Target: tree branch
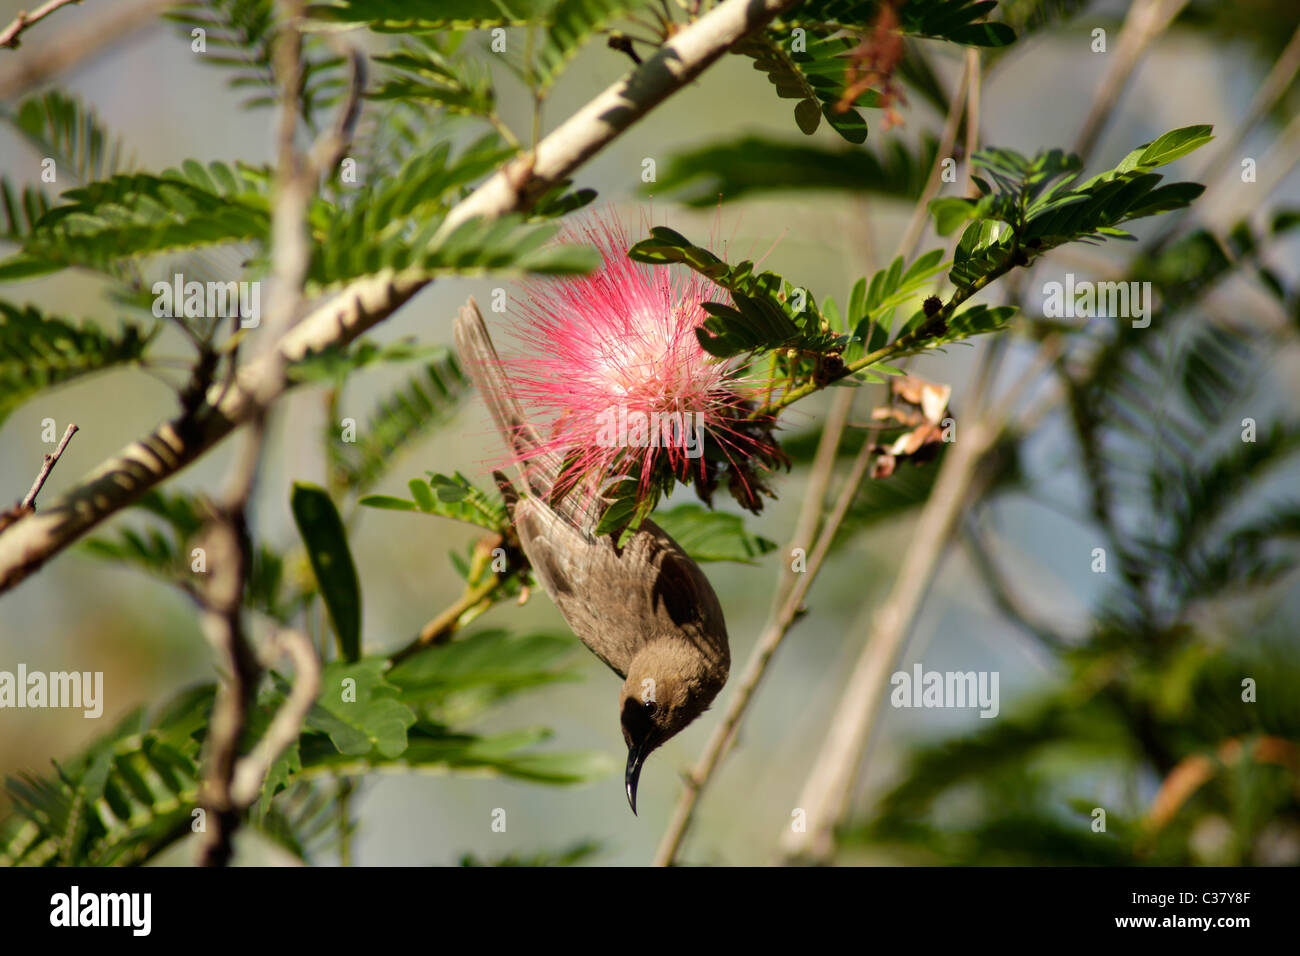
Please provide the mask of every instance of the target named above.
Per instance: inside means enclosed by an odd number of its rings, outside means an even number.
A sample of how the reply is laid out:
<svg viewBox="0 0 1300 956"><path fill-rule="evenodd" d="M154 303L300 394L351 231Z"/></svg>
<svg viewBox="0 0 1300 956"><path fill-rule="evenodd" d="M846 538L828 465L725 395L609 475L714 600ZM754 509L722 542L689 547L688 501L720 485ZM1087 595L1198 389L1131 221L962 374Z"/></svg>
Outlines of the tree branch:
<svg viewBox="0 0 1300 956"><path fill-rule="evenodd" d="M831 402L810 470L809 481L790 542L790 554L797 548L807 552L813 545L816 532L821 521L826 502L826 497L841 443L856 394L856 389L838 389ZM783 564L770 614L777 615L796 579L796 573L790 564Z"/></svg>
<svg viewBox="0 0 1300 956"><path fill-rule="evenodd" d="M42 467L33 484L27 494L22 500L20 507L25 510L30 509L34 511L36 498L41 490L48 477L64 452L72 437L78 430L78 426L70 422L54 453L45 455Z"/></svg>
<svg viewBox="0 0 1300 956"><path fill-rule="evenodd" d="M80 17L67 28L59 32L57 41L41 41L22 54L6 57L0 67L0 100L16 100L28 90L50 80L58 74L84 61L154 19L158 13L175 0L113 0L112 7L99 15Z"/></svg>
<svg viewBox="0 0 1300 956"><path fill-rule="evenodd" d="M199 594L204 608L204 629L225 670L214 703L201 787L201 801L210 818L200 847L199 863L206 866L225 866L231 857L233 837L241 823L243 810L255 800L267 771L281 751L295 738L319 688L319 665L306 637L280 642L297 663L298 678L293 691L252 754L239 758L239 746L263 671L242 627L243 599L251 569L251 546L246 517L265 449L268 406L270 398L254 391L251 424L242 453L232 465L229 490L209 527L213 574ZM292 329L309 263L310 252L305 215L317 174L294 146L303 70L299 26L305 0L280 0L279 27L274 54L275 73L280 89L277 170L272 221L270 329ZM283 356L274 348L267 357L272 364L271 381L284 380Z"/></svg>
<svg viewBox="0 0 1300 956"><path fill-rule="evenodd" d="M310 639L299 630L283 629L276 633L274 651L290 658L294 665L295 679L287 699L276 712L268 729L251 752L236 763L230 787L230 795L233 802L240 807L250 806L259 796L268 773L279 755L298 739L304 722L320 691L321 666Z"/></svg>
<svg viewBox="0 0 1300 956"><path fill-rule="evenodd" d="M210 572L199 591L203 631L218 658L222 674L208 726L198 802L206 813L206 825L197 860L203 866L226 866L231 856L233 835L240 822L241 807L232 799L231 784L239 758L238 747L262 670L242 628L242 600L251 564L251 557L244 511L261 443L257 440L251 469L243 464L235 470L250 472L238 480L249 482L235 492L231 500L218 507L203 539Z"/></svg>
<svg viewBox="0 0 1300 956"><path fill-rule="evenodd" d="M6 27L0 31L0 48L10 47L15 49L19 44L19 37L22 32L62 7L75 3L79 4L82 0L50 0L30 13L21 10L15 19Z"/></svg>
<svg viewBox="0 0 1300 956"><path fill-rule="evenodd" d="M211 449L238 425L250 419L261 402L272 402L291 386L284 367L310 352L347 344L388 317L429 283L387 272L356 281L335 298L313 311L281 338L272 351L242 369L229 390L213 389L207 406L196 416L183 416L163 424L143 438L128 446L41 513L21 518L0 535L0 593L12 587L94 527ZM508 164L448 213L443 232L474 216L492 217L525 208L677 90L694 80L737 40L797 4L800 0L727 0L673 36L650 60L604 91L539 143L530 166L525 157Z"/></svg>
<svg viewBox="0 0 1300 956"><path fill-rule="evenodd" d="M502 575L488 571L482 580L473 585L467 585L462 595L451 605L440 612L422 627L417 637L403 648L392 655L390 659L395 665L427 647L447 643L462 625L461 620L467 614L483 606L483 611L491 606L494 594L511 578L513 571Z"/></svg>
<svg viewBox="0 0 1300 956"><path fill-rule="evenodd" d="M1239 158L1239 150L1246 137L1290 87L1300 69L1300 27L1298 27L1272 67L1231 136L1225 138L1198 176L1211 185L1233 161Z"/></svg>

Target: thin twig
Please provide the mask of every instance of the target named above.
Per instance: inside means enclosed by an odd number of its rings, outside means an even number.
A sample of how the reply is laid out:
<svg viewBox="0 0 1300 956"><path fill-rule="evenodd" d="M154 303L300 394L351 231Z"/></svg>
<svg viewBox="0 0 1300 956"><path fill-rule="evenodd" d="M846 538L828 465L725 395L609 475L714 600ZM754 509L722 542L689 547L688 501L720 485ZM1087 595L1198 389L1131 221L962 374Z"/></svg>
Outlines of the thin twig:
<svg viewBox="0 0 1300 956"><path fill-rule="evenodd" d="M808 487L805 492L787 554L791 554L797 549L806 552L812 545L826 502L826 497L841 441L856 394L856 389L838 389L831 402L810 470ZM797 575L791 564L783 563L771 612L776 614L785 601Z"/></svg>
<svg viewBox="0 0 1300 956"><path fill-rule="evenodd" d="M42 467L32 486L22 501L20 507L24 509L34 509L36 499L48 477L64 452L73 435L78 431L78 426L70 423L54 452L45 454Z"/></svg>
<svg viewBox="0 0 1300 956"><path fill-rule="evenodd" d="M202 539L209 570L200 592L203 631L218 658L223 673L209 720L199 797L207 821L199 847L198 863L203 866L225 866L231 858L233 834L240 824L240 807L232 800L231 785L238 759L238 745L262 670L243 632L242 599L251 563L244 508L243 489L239 489L233 500L218 508Z"/></svg>
<svg viewBox="0 0 1300 956"><path fill-rule="evenodd" d="M942 181L943 161L951 157L960 125L970 77L968 68L962 72L961 79L949 103L948 112L934 161L921 196L914 207L911 217L898 246L909 259L921 239L930 217L928 203L939 191Z"/></svg>
<svg viewBox="0 0 1300 956"><path fill-rule="evenodd" d="M21 33L60 8L72 4L79 4L82 0L49 0L47 2L30 13L21 10L15 19L6 27L0 31L0 48L19 46L18 40Z"/></svg>
<svg viewBox="0 0 1300 956"><path fill-rule="evenodd" d="M1266 198L1289 176L1292 169L1300 159L1300 113L1290 119L1258 164L1258 169L1268 171L1250 186L1252 197L1251 208L1260 215ZM1199 205L1199 217L1212 231L1225 232L1242 213L1239 199L1222 195L1226 184L1234 180L1220 178L1214 186L1201 197Z"/></svg>
<svg viewBox="0 0 1300 956"><path fill-rule="evenodd" d="M336 35L332 35L334 45L350 64L350 79L347 98L338 113L334 126L313 145L308 162L307 176L313 180L320 176L332 174L345 157L352 143L357 123L359 119L366 85L367 61L364 52L357 47L346 44Z"/></svg>
<svg viewBox="0 0 1300 956"><path fill-rule="evenodd" d="M284 750L298 739L304 720L314 704L320 690L321 666L311 641L303 632L292 629L280 629L273 638L273 651L288 657L294 665L295 678L288 697L277 711L269 727L250 753L239 760L235 766L230 791L232 801L243 808L249 806L259 797L264 782L273 764Z"/></svg>
<svg viewBox="0 0 1300 956"><path fill-rule="evenodd" d="M1296 29L1230 137L1225 138L1200 174L1208 187L1199 202L1188 208L1186 216L1174 217L1158 234L1152 245L1158 250L1182 229L1199 220L1215 228L1223 228L1212 213L1220 206L1218 195L1232 184L1241 184L1232 177L1223 176L1225 169L1238 154L1242 144L1253 129L1272 109L1289 88L1300 68L1300 28ZM1290 171L1300 157L1292 144L1286 142L1296 134L1294 118L1288 124L1259 165L1272 173L1271 179L1251 186L1256 198L1251 206L1261 210L1268 194Z"/></svg>
<svg viewBox="0 0 1300 956"><path fill-rule="evenodd" d="M70 22L70 27L59 30L57 41L40 39L23 46L23 52L6 56L0 64L0 101L16 101L28 90L50 81L60 73L86 62L113 44L154 20L157 14L175 0L114 0L102 13L80 17Z"/></svg>
<svg viewBox="0 0 1300 956"><path fill-rule="evenodd" d="M510 576L489 573L481 582L465 589L460 598L424 625L416 639L390 657L394 663L398 663L424 648L444 643L450 639L460 627L462 617L490 599L508 580Z"/></svg>

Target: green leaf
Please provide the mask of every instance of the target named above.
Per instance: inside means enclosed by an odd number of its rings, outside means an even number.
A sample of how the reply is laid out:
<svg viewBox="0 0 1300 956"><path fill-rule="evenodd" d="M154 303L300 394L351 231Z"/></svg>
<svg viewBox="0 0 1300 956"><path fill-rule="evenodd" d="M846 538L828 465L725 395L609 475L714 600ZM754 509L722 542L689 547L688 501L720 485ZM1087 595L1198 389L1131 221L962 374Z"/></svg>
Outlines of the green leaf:
<svg viewBox="0 0 1300 956"><path fill-rule="evenodd" d="M1213 139L1211 125L1196 125L1173 130L1159 137L1143 149L1136 163L1136 167L1148 169L1165 165L1201 147Z"/></svg>
<svg viewBox="0 0 1300 956"><path fill-rule="evenodd" d="M754 559L775 549L777 543L747 532L742 518L737 515L708 510L696 504L685 504L655 514L654 521L666 532L696 561L731 561L750 564L756 563Z"/></svg>
<svg viewBox="0 0 1300 956"><path fill-rule="evenodd" d="M442 347L417 345L413 337L395 342L380 344L364 339L354 343L351 347L331 346L319 352L310 352L287 368L286 373L291 380L301 382L327 382L339 385L351 372L363 369L374 364L402 362L416 360L427 360L437 357L445 358L448 352Z"/></svg>
<svg viewBox="0 0 1300 956"><path fill-rule="evenodd" d="M199 59L203 63L230 70L228 85L233 89L251 89L256 90L240 103L246 108L271 106L277 103L277 87L273 69L274 39L277 22L272 0L190 0L176 6L163 16L181 25L183 39L188 45L193 29L202 29L208 49ZM325 37L307 34L303 39L302 54L301 110L305 121L314 126L320 113L339 99L345 90L347 81L343 74L345 59L333 50Z"/></svg>
<svg viewBox="0 0 1300 956"><path fill-rule="evenodd" d="M585 840L570 845L561 850L533 852L522 856L514 853L486 860L469 853L462 855L459 861L461 867L541 867L572 866L585 860L599 852L601 848L601 843Z"/></svg>
<svg viewBox="0 0 1300 956"><path fill-rule="evenodd" d="M331 743L324 745L304 737L304 770L356 773L389 768L432 769L499 774L533 782L558 785L583 783L609 773L615 766L607 755L598 753L537 753L526 751L551 736L546 730L512 731L488 738L449 732L440 726L420 721L409 729L406 749L390 757L378 751L353 755L338 752Z"/></svg>
<svg viewBox="0 0 1300 956"><path fill-rule="evenodd" d="M417 502L384 495L369 495L359 500L358 504L382 510L407 511L419 511Z"/></svg>
<svg viewBox="0 0 1300 956"><path fill-rule="evenodd" d="M192 564L192 544L209 516L209 506L200 498L184 492L168 493L152 488L132 505L156 519L162 527L153 526L137 529L129 527L118 529L116 536L96 536L86 539L81 547L89 554L135 568L192 594L196 573ZM286 624L302 603L303 595L284 595L284 558L264 543L254 549L245 599L247 606Z"/></svg>
<svg viewBox="0 0 1300 956"><path fill-rule="evenodd" d="M844 55L856 44L851 40L837 37L813 38L805 44L805 49L794 53L790 35L769 30L744 39L733 46L731 51L754 59L754 67L767 75L779 97L798 100L794 113L797 126L806 136L815 133L823 116L841 137L854 144L865 142L868 134L866 122L854 107L876 105L879 97L875 91L866 90L842 113L837 107L844 93Z"/></svg>
<svg viewBox="0 0 1300 956"><path fill-rule="evenodd" d="M649 5L648 0L556 0L547 11L546 38L538 53L539 79L540 89L545 90L553 83L581 46L601 28L610 22L636 12Z"/></svg>
<svg viewBox="0 0 1300 956"><path fill-rule="evenodd" d="M940 235L948 235L961 225L966 222L975 211L976 203L969 199L953 197L942 197L931 201L929 205L929 209L935 221L936 232Z"/></svg>
<svg viewBox="0 0 1300 956"><path fill-rule="evenodd" d="M621 766L604 753L592 751L531 753L498 757L480 756L473 750L469 750L467 757L481 760L505 775L541 783L566 784L581 784L608 776Z"/></svg>
<svg viewBox="0 0 1300 956"><path fill-rule="evenodd" d="M104 332L95 322L87 320L77 324L45 315L32 306L21 308L0 300L0 422L25 401L47 388L69 382L87 375L135 362L143 358L159 327L147 331L132 323L123 323L115 333Z"/></svg>
<svg viewBox="0 0 1300 956"><path fill-rule="evenodd" d="M410 171L401 173L355 204L351 213L332 221L317 247L310 274L313 285L322 290L386 270L426 279L448 276L526 275L567 275L587 273L599 265L599 253L586 247L551 242L559 227L552 224L529 226L523 214L467 220L445 235L437 236L452 184L438 171L412 179ZM505 154L482 154L470 170L462 164L456 175L473 172L473 179L493 169Z"/></svg>
<svg viewBox="0 0 1300 956"><path fill-rule="evenodd" d="M42 158L53 159L60 182L69 177L81 182L87 182L122 171L127 164L121 139L111 136L94 110L83 105L78 99L58 90L51 91L26 99L12 111L4 110L0 115L14 126Z"/></svg>
<svg viewBox="0 0 1300 956"><path fill-rule="evenodd" d="M982 280L1004 273L1012 266L1010 246L1013 236L1012 230L1001 220L983 219L970 222L955 248L953 266L948 275L949 281L959 288L973 286Z"/></svg>
<svg viewBox="0 0 1300 956"><path fill-rule="evenodd" d="M656 184L645 186L643 192L681 192L681 201L696 208L711 207L719 201L729 202L750 195L773 192L838 190L912 201L920 196L937 148L936 138L926 135L918 148L894 137L874 148L828 149L806 143L791 143L753 135L716 142L674 154Z"/></svg>
<svg viewBox="0 0 1300 956"><path fill-rule="evenodd" d="M597 196L595 189L585 188L570 191L572 180L561 180L551 190L539 198L533 206L531 213L532 219L556 219L589 205Z"/></svg>
<svg viewBox="0 0 1300 956"><path fill-rule="evenodd" d="M604 490L604 497L609 501L594 531L595 535L616 535L619 544L636 531L657 505L661 492L657 485L645 490L637 478L625 478L612 484Z"/></svg>
<svg viewBox="0 0 1300 956"><path fill-rule="evenodd" d="M431 473L428 481L413 478L408 484L414 500L375 495L361 498L358 504L385 510L412 511L459 520L495 531L500 531L507 527L509 520L504 506L496 496L491 496L477 488L458 471L452 477Z"/></svg>
<svg viewBox="0 0 1300 956"><path fill-rule="evenodd" d="M1196 126L1170 132L1130 152L1115 168L1097 175L1077 187L1073 185L1082 165L1078 157L1056 150L1045 151L1030 159L1009 149L990 148L977 152L971 162L991 179L974 178L983 195L976 201L948 197L934 202L931 207L941 228L950 228L970 220L957 247L950 281L961 288L975 285L1064 243L1074 241L1096 242L1109 238L1132 238L1118 226L1128 221L1185 207L1201 193L1203 187L1193 183L1176 183L1157 188L1161 177L1149 171L1189 152L1210 140L1210 126Z"/></svg>
<svg viewBox="0 0 1300 956"><path fill-rule="evenodd" d="M894 313L899 306L917 297L930 283L931 279L946 267L942 262L943 251L936 248L918 257L904 272L902 256L897 257L888 268L877 272L868 285L864 279L857 284L851 297L847 322L853 326L852 336L842 352L845 362L852 362L883 346L893 325Z"/></svg>
<svg viewBox="0 0 1300 956"><path fill-rule="evenodd" d="M304 482L295 482L291 498L291 507L321 593L334 625L340 655L345 662L356 662L360 656L361 600L360 585L343 524L336 507L325 489Z"/></svg>
<svg viewBox="0 0 1300 956"><path fill-rule="evenodd" d="M495 112L495 97L490 74L486 65L466 56L453 56L455 43L444 35L414 36L409 43L395 53L375 57L376 62L388 67L390 71L379 88L367 94L373 99L382 100L400 99L422 104L435 103L454 113L489 116Z"/></svg>
<svg viewBox="0 0 1300 956"><path fill-rule="evenodd" d="M194 704L203 712L199 726L205 726L214 688L210 686L183 693L151 722L146 722L143 709L134 711L72 758L55 764L55 773L47 779L25 774L5 781L14 809L0 824L0 865L127 865L145 862L162 847L190 831L190 811L196 801L199 743L181 726L194 727L187 718ZM178 721L172 728L160 726L166 718Z"/></svg>
<svg viewBox="0 0 1300 956"><path fill-rule="evenodd" d="M409 33L439 31L447 29L478 29L495 26L517 26L536 21L543 17L553 4L555 0L440 0L437 4L413 3L408 0L337 0L331 3L308 4L307 17L325 24L346 23L365 23L374 31Z"/></svg>
<svg viewBox="0 0 1300 956"><path fill-rule="evenodd" d="M337 423L331 422L325 433L330 464L343 486L352 491L360 491L373 486L391 467L399 452L449 419L470 391L470 382L449 350L440 347L432 351L438 357L379 403L352 437L354 441L346 441Z"/></svg>
<svg viewBox="0 0 1300 956"><path fill-rule="evenodd" d="M31 258L47 260L51 267L76 266L112 272L115 264L125 259L174 250L241 241L267 242L269 234L269 206L265 173L247 166L232 168L213 163L214 176L195 164L157 174L120 174L63 193L64 202L49 209L25 237L22 254L0 263L0 278L16 278L12 270Z"/></svg>
<svg viewBox="0 0 1300 956"><path fill-rule="evenodd" d="M0 177L0 210L4 217L4 226L0 234L0 238L22 244L51 206L51 202L44 190L33 186L24 187L19 195L6 177ZM39 260L32 260L31 267L40 266Z"/></svg>
<svg viewBox="0 0 1300 956"><path fill-rule="evenodd" d="M499 26L541 26L545 31L536 53L535 74L524 73L543 93L552 85L582 45L608 24L648 5L648 0L440 0L435 4L414 4L396 0L341 0L331 4L309 4L307 17L326 29L336 23L365 23L374 31L413 34L439 33L448 30L482 29Z"/></svg>
<svg viewBox="0 0 1300 956"><path fill-rule="evenodd" d="M304 722L308 728L325 733L340 754L355 756L368 755L373 749L386 758L395 758L404 753L408 745L407 731L416 721L415 713L397 699L400 690L385 680L383 672L388 665L384 658L369 658L360 660L330 662L322 671L320 696Z"/></svg>
<svg viewBox="0 0 1300 956"><path fill-rule="evenodd" d="M424 648L393 667L385 678L400 689L400 700L430 719L445 723L457 723L474 718L484 709L501 699L523 690L556 682L576 679L577 673L560 665L572 657L577 645L570 635L540 634L515 635L503 630L494 629L481 631L446 644Z"/></svg>
<svg viewBox="0 0 1300 956"><path fill-rule="evenodd" d="M1016 36L1014 30L1004 23L979 22L997 6L992 0L910 0L899 9L899 25L903 35L945 40L963 45L986 47L1001 47L1014 43ZM845 30L858 33L869 31L876 23L881 7L879 0L808 0L777 20L773 28L798 27L823 33Z"/></svg>

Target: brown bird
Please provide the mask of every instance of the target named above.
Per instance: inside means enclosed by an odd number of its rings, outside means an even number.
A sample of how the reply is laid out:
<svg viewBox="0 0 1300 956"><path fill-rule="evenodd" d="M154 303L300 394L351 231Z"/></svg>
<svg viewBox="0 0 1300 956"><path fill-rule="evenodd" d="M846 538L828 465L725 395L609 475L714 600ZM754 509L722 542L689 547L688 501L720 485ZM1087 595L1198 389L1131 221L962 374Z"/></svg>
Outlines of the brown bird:
<svg viewBox="0 0 1300 956"><path fill-rule="evenodd" d="M626 795L635 814L638 779L646 756L700 716L722 688L728 676L730 657L724 617L718 598L701 569L666 532L648 520L620 548L609 535L595 535L599 510L584 506L575 493L551 503L551 489L563 466L559 455L538 453L542 441L528 420L503 367L473 297L460 311L455 324L455 343L464 364L483 397L498 430L513 456L529 454L528 466L517 469L524 495L500 472L495 474L522 546L536 576L578 638L624 680L619 699L620 724L628 750L625 777Z"/></svg>

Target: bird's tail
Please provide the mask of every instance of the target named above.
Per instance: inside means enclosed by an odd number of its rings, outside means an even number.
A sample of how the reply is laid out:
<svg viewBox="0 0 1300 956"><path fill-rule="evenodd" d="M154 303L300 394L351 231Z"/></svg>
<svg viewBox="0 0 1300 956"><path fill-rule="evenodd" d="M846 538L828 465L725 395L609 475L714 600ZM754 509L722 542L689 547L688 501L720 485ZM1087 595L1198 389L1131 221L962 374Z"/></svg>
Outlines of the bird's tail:
<svg viewBox="0 0 1300 956"><path fill-rule="evenodd" d="M499 357L477 304L472 296L460 310L454 324L454 336L458 355L480 393L525 485L535 497L547 498L561 469L562 461L557 453L543 450L543 442L535 429L528 421L521 404Z"/></svg>

